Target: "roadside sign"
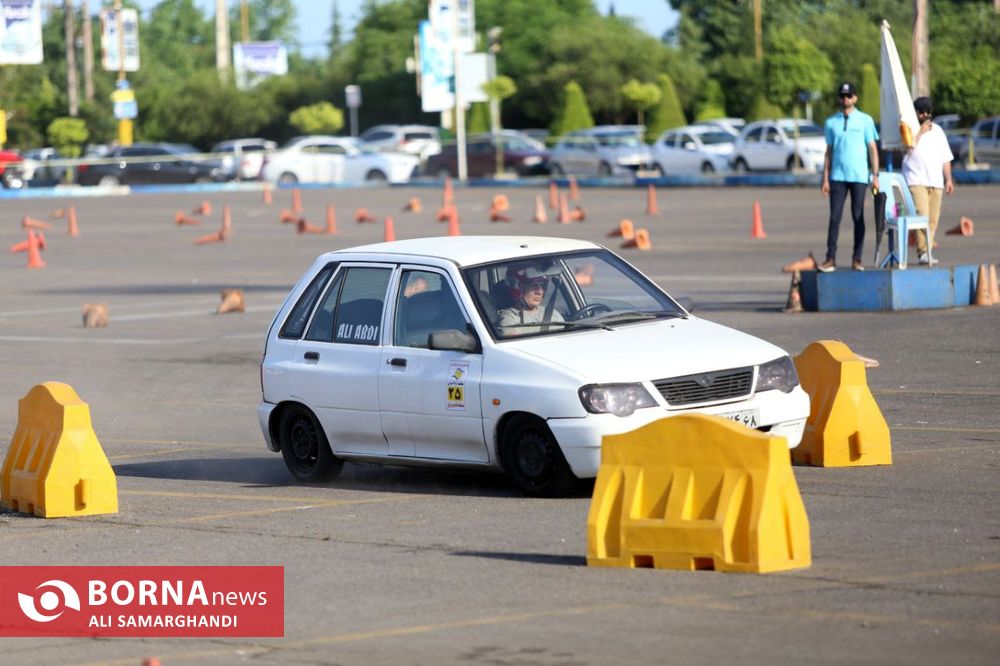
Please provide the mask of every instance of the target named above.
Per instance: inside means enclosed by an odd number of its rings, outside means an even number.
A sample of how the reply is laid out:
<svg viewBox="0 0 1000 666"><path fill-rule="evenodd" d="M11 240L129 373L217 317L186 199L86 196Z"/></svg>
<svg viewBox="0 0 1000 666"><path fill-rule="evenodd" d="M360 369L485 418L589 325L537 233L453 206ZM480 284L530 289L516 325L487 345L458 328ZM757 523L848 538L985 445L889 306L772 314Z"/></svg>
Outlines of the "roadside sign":
<svg viewBox="0 0 1000 666"><path fill-rule="evenodd" d="M138 12L134 9L121 9L121 21L125 56L123 69L119 53L118 16L117 11L113 9L101 9L101 23L102 37L101 41L102 67L107 71L123 71L133 72L139 70Z"/></svg>
<svg viewBox="0 0 1000 666"><path fill-rule="evenodd" d="M131 120L137 118L138 108L134 90L131 89L127 81L124 80L117 82L117 90L113 91L110 96L113 103L113 109L114 117L119 120Z"/></svg>
<svg viewBox="0 0 1000 666"><path fill-rule="evenodd" d="M353 109L360 108L362 105L362 99L360 86L356 85L346 85L345 90L346 104L348 108Z"/></svg>
<svg viewBox="0 0 1000 666"><path fill-rule="evenodd" d="M39 64L43 62L41 6L41 0L0 0L0 65L9 64Z"/></svg>

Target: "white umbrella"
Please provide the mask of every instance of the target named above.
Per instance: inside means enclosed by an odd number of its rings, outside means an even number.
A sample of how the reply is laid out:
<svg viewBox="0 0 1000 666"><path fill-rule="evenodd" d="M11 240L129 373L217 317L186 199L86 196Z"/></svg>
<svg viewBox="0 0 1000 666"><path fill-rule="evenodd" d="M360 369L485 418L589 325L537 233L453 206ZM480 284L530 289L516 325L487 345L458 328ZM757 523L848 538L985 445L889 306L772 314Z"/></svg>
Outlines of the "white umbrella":
<svg viewBox="0 0 1000 666"><path fill-rule="evenodd" d="M881 29L882 33L881 56L881 89L880 94L881 116L881 128L880 133L883 149L894 149L912 147L914 143L914 138L919 130L919 125L908 85L890 29L889 23L883 19Z"/></svg>

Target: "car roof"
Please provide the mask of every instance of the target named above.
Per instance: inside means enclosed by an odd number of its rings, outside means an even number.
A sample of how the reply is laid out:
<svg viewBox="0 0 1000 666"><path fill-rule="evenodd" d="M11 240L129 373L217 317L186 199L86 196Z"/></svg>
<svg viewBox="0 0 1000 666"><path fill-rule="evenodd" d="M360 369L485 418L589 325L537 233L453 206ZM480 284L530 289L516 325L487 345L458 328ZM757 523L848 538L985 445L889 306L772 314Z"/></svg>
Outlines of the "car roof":
<svg viewBox="0 0 1000 666"><path fill-rule="evenodd" d="M525 236L437 236L373 244L343 249L323 255L326 260L336 260L347 254L363 254L396 255L405 262L406 257L432 257L452 262L461 267L467 267L491 262L551 253L597 249L602 247L591 242L564 238Z"/></svg>

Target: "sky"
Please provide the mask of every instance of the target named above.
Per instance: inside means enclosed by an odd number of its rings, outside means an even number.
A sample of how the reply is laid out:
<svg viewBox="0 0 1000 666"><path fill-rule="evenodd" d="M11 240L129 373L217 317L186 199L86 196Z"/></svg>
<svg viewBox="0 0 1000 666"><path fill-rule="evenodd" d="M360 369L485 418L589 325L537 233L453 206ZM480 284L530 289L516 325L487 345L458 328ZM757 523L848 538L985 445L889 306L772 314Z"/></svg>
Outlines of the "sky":
<svg viewBox="0 0 1000 666"><path fill-rule="evenodd" d="M299 30L299 38L304 55L312 57L325 55L329 34L334 0L295 0ZM672 10L666 0L597 0L596 4L601 14L606 14L612 4L618 16L634 18L638 27L658 38L677 21L677 13ZM362 0L337 0L345 31L345 37L349 37L361 13ZM206 13L214 12L215 0L197 0ZM159 0L139 0L139 5L145 10L155 7ZM239 0L228 0L231 7Z"/></svg>

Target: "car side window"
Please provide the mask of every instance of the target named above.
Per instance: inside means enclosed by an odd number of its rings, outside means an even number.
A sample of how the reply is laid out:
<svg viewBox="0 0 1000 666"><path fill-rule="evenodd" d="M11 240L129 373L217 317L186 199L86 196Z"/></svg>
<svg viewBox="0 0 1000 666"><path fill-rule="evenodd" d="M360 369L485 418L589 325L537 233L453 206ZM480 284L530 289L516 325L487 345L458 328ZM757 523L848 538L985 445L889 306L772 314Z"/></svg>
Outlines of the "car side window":
<svg viewBox="0 0 1000 666"><path fill-rule="evenodd" d="M309 340L353 344L378 345L380 340L381 322L385 296L391 273L390 268L362 267L353 267L341 272L328 290L314 316L306 337Z"/></svg>
<svg viewBox="0 0 1000 666"><path fill-rule="evenodd" d="M745 141L747 143L759 143L762 131L762 128L758 127L749 131L746 136Z"/></svg>
<svg viewBox="0 0 1000 666"><path fill-rule="evenodd" d="M343 155L347 153L346 149L343 146L334 144L325 144L317 147L317 152L324 154Z"/></svg>
<svg viewBox="0 0 1000 666"><path fill-rule="evenodd" d="M316 302L331 276L336 269L337 264L327 264L317 275L303 292L287 318L279 333L279 337L289 339L298 339L302 336L310 314Z"/></svg>
<svg viewBox="0 0 1000 666"><path fill-rule="evenodd" d="M767 135L765 141L769 143L780 143L780 140L777 129L773 127L767 128Z"/></svg>
<svg viewBox="0 0 1000 666"><path fill-rule="evenodd" d="M403 272L397 297L393 337L393 343L398 346L425 348L429 347L429 337L432 332L451 329L465 331L468 323L457 300L448 283L441 274L427 271L409 270Z"/></svg>
<svg viewBox="0 0 1000 666"><path fill-rule="evenodd" d="M670 133L665 135L662 141L663 145L667 147L674 147L676 140L676 133Z"/></svg>

